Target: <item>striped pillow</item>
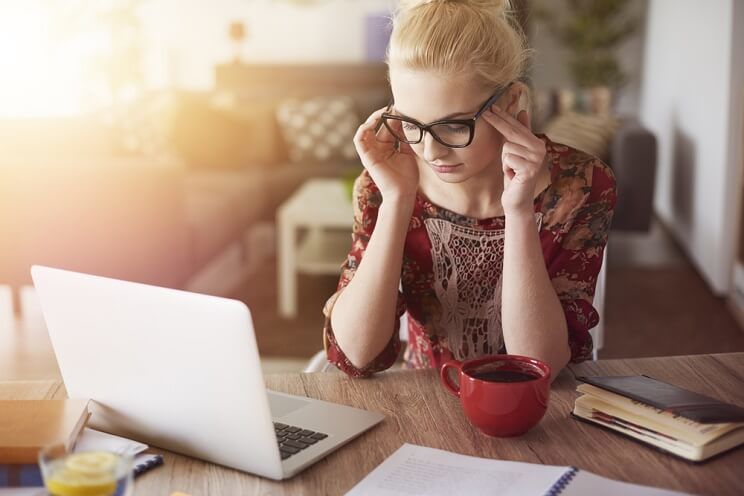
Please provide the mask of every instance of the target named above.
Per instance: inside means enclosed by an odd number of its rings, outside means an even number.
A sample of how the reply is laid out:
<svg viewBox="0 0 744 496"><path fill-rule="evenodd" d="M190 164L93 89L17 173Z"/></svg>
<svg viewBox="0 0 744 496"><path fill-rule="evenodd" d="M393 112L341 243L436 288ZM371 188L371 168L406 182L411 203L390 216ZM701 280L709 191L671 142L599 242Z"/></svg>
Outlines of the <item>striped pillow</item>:
<svg viewBox="0 0 744 496"><path fill-rule="evenodd" d="M544 133L553 141L581 150L606 161L609 154L609 145L613 135L619 125L619 119L609 115L584 114L573 112L565 112L550 120L545 127Z"/></svg>

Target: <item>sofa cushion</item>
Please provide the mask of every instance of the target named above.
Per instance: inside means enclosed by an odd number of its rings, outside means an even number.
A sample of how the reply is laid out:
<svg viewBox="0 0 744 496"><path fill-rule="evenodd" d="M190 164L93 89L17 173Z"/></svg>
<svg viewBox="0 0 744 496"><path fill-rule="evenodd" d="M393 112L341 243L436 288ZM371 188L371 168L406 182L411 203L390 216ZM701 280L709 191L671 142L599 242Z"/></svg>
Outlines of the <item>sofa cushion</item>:
<svg viewBox="0 0 744 496"><path fill-rule="evenodd" d="M609 145L614 133L619 125L619 121L611 115L605 115L585 114L573 112L565 112L552 119L546 124L545 133L552 141L570 146L595 156L607 162L609 154Z"/></svg>
<svg viewBox="0 0 744 496"><path fill-rule="evenodd" d="M187 173L184 181L187 198L194 197L217 197L230 206L232 216L241 227L247 228L259 218L266 204L268 193L266 189L266 177L268 173L263 167L257 167L238 170L214 170L210 171L194 170Z"/></svg>
<svg viewBox="0 0 744 496"><path fill-rule="evenodd" d="M215 256L230 243L241 238L253 224L264 217L269 204L268 199L270 194L267 182L268 169L273 169L275 165L268 168L256 167L239 170L193 170L187 173L184 182L187 220L193 231L193 253L197 266L204 263Z"/></svg>
<svg viewBox="0 0 744 496"><path fill-rule="evenodd" d="M239 138L245 146L243 153L246 167L266 167L286 160L283 143L276 120L276 101L255 97L238 92L218 91L211 96L210 101L213 107L221 110L226 114L250 126L249 132Z"/></svg>
<svg viewBox="0 0 744 496"><path fill-rule="evenodd" d="M240 224L234 213L231 202L218 195L192 192L186 195L185 202L187 221L191 228L191 255L194 266L197 270L201 268L210 260L217 255L229 244L242 234Z"/></svg>
<svg viewBox="0 0 744 496"><path fill-rule="evenodd" d="M233 96L228 94L204 95L181 95L173 113L170 135L171 146L191 169L226 170L231 169L238 170L248 167L258 167L275 161L282 144L277 132L273 106L261 102L244 105Z"/></svg>

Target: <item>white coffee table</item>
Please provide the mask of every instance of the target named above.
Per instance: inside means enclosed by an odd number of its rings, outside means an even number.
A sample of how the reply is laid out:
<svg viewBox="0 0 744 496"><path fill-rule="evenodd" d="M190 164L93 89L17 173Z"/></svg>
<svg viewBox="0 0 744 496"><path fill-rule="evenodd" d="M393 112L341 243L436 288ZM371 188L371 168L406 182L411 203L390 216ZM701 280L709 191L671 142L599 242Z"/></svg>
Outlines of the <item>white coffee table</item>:
<svg viewBox="0 0 744 496"><path fill-rule="evenodd" d="M297 316L297 275L301 273L317 275L322 274L340 274L340 269L351 246L351 231L353 224L353 206L341 180L333 179L311 179L306 182L288 199L277 210L278 254L278 303L279 313L282 317L291 318Z"/></svg>

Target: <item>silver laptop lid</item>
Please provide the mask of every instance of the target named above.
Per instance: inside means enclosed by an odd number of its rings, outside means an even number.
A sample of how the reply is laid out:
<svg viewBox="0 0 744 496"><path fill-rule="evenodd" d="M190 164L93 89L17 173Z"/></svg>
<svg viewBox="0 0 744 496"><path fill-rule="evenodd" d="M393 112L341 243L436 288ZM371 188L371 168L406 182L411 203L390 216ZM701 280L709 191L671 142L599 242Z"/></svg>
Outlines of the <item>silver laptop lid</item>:
<svg viewBox="0 0 744 496"><path fill-rule="evenodd" d="M90 426L160 447L273 479L282 479L282 466L271 417L249 310L239 301L105 278L34 265L32 275L57 360L69 397L93 399Z"/></svg>

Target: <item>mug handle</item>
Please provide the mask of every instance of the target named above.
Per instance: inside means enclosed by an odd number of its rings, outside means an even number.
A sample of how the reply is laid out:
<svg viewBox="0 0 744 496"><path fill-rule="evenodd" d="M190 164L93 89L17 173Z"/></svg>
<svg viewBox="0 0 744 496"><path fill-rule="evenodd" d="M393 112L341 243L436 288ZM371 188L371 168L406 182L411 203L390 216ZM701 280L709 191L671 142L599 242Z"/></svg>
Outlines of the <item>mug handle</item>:
<svg viewBox="0 0 744 496"><path fill-rule="evenodd" d="M460 377L461 371L461 363L456 360L449 360L442 365L440 369L440 377L443 384L448 392L454 396L460 398L460 389L459 385L455 385L451 378L449 374L449 369L456 369L458 372L458 377Z"/></svg>

